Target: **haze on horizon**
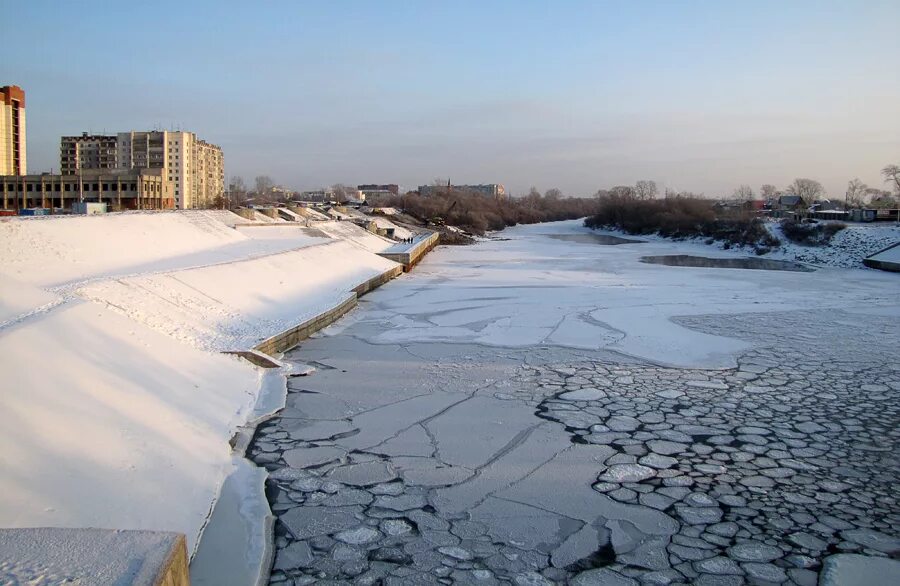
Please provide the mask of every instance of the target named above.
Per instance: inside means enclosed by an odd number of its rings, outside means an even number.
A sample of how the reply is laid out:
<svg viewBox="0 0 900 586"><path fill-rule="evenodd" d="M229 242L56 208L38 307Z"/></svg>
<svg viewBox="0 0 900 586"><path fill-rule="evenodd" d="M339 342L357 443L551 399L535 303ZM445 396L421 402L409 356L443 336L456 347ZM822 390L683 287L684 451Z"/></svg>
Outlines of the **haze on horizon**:
<svg viewBox="0 0 900 586"><path fill-rule="evenodd" d="M533 186L561 188L567 195L588 195L601 188L648 178L675 189L723 196L741 184L786 186L795 176L819 179L832 197L842 196L848 180L857 176L873 187L884 187L878 171L888 163L900 163L899 3L895 0L759 2L418 2L194 2L114 3L34 1L7 3L0 31L5 41L0 83L20 85L27 92L29 172L57 169L60 135L165 128L187 129L224 148L227 177L268 175L281 184L302 190L335 183L394 182L409 188L445 176L457 183L502 182L516 195Z"/></svg>

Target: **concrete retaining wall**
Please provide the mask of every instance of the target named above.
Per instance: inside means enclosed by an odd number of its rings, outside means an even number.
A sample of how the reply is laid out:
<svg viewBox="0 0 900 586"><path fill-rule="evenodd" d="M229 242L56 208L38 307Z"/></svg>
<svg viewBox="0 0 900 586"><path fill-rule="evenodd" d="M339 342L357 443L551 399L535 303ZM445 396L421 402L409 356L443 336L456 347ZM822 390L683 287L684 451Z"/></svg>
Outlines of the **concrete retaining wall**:
<svg viewBox="0 0 900 586"><path fill-rule="evenodd" d="M321 314L294 327L267 339L255 346L254 350L270 355L283 352L295 346L315 333L331 324L357 305L357 296L355 295L335 307Z"/></svg>
<svg viewBox="0 0 900 586"><path fill-rule="evenodd" d="M253 209L245 208L240 208L232 210L232 212L246 219L251 220L255 220L255 213Z"/></svg>
<svg viewBox="0 0 900 586"><path fill-rule="evenodd" d="M409 270L423 258L431 250L436 246L439 240L439 233L433 233L421 241L408 252L395 254L379 254L402 265L393 268L354 287L351 291L353 296L335 307L294 327L273 336L256 345L253 350L272 356L278 353L282 353L294 347L318 331L333 323L357 305L358 298Z"/></svg>
<svg viewBox="0 0 900 586"><path fill-rule="evenodd" d="M416 243L409 251L400 253L379 253L380 256L399 263L403 266L403 270L407 272L413 268L429 252L439 243L440 233L434 232L426 238Z"/></svg>
<svg viewBox="0 0 900 586"><path fill-rule="evenodd" d="M900 243L895 243L862 260L864 265L871 268L894 272L900 272L900 256L897 251L900 251Z"/></svg>
<svg viewBox="0 0 900 586"><path fill-rule="evenodd" d="M393 279L403 273L404 269L400 266L398 266L385 272L378 276L368 280L365 282L352 289L357 295L359 297Z"/></svg>

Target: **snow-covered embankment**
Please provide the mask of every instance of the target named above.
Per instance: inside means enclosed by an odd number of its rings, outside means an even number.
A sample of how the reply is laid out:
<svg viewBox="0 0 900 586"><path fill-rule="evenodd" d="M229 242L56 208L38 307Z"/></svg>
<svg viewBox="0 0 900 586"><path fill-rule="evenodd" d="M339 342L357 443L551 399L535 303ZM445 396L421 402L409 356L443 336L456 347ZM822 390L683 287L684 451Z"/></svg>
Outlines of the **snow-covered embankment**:
<svg viewBox="0 0 900 586"><path fill-rule="evenodd" d="M252 365L220 351L244 349L346 299L353 287L397 265L372 253L391 244L352 225L327 226L325 232L290 226L233 227L245 221L227 212L119 213L105 216L16 219L0 222L0 349L3 359L0 411L0 527L97 527L177 531L187 534L189 551L194 551L221 486L234 465L228 440L252 416L265 375Z"/></svg>

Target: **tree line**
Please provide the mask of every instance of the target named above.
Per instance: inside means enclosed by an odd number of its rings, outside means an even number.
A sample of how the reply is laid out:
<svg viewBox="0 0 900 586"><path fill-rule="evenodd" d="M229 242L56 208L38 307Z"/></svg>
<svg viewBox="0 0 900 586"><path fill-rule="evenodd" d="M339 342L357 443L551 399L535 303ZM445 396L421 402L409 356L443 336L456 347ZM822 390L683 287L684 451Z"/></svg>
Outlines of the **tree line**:
<svg viewBox="0 0 900 586"><path fill-rule="evenodd" d="M869 186L858 178L851 179L848 183L844 196L844 203L847 208L859 208L865 206L876 208L895 208L900 206L900 165L891 164L884 167L881 171L881 176L890 189L883 189ZM814 179L804 178L798 178L782 190L771 184L765 184L761 186L759 194L763 200L773 200L782 195L791 195L800 196L808 205L828 197L823 185ZM732 200L747 201L754 198L754 193L751 187L747 185L741 185L732 193Z"/></svg>

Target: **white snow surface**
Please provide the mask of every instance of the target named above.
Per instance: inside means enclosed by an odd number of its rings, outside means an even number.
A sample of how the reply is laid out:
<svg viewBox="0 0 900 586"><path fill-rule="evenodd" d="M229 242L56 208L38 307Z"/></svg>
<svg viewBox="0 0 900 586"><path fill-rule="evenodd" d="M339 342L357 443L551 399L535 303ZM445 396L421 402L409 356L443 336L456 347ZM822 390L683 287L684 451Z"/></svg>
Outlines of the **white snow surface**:
<svg viewBox="0 0 900 586"><path fill-rule="evenodd" d="M4 358L0 416L0 525L7 527L55 526L178 531L186 534L192 550L231 458L228 438L253 406L259 382L257 373L234 358L174 343L170 338L93 303L73 301L2 332L0 350Z"/></svg>
<svg viewBox="0 0 900 586"><path fill-rule="evenodd" d="M329 241L324 244L249 260L164 273L109 280L90 284L77 291L82 297L106 304L133 319L195 346L212 350L235 350L253 347L264 339L322 313L354 296L353 287L390 269L395 264L343 241Z"/></svg>
<svg viewBox="0 0 900 586"><path fill-rule="evenodd" d="M109 531L95 528L69 529L48 528L0 529L0 583L13 586L56 586L61 584L82 585L94 584L115 585L155 583L160 567L164 566L173 547L177 542L178 534L123 530Z"/></svg>
<svg viewBox="0 0 900 586"><path fill-rule="evenodd" d="M377 253L384 251L393 245L394 241L370 232L359 226L349 221L329 221L315 224L314 228L324 233L330 237L350 242L368 251Z"/></svg>
<svg viewBox="0 0 900 586"><path fill-rule="evenodd" d="M0 398L0 527L56 526L177 531L186 534L190 551L194 551L223 481L234 465L229 440L238 428L258 415L257 399L267 378L250 363L218 351L245 349L347 299L353 287L397 265L369 251L388 244L351 223L333 228L330 234L287 224L234 227L248 222L229 212L146 212L70 217L13 218L0 221L0 355L4 356Z"/></svg>
<svg viewBox="0 0 900 586"><path fill-rule="evenodd" d="M184 211L178 212L130 213L86 216L51 216L3 219L0 223L0 272L13 278L42 287L57 287L85 280L121 275L154 272L229 261L274 253L322 242L321 238L305 236L297 226L294 238L261 238L263 230L279 230L282 226L264 226L235 229L222 220L230 215L239 222L241 218L230 212Z"/></svg>
<svg viewBox="0 0 900 586"><path fill-rule="evenodd" d="M764 257L798 261L818 266L826 266L848 268L864 268L863 259L900 241L900 226L893 223L880 223L850 224L835 235L829 245L817 247L806 247L795 244L785 238L777 223L768 223L770 230L783 244Z"/></svg>
<svg viewBox="0 0 900 586"><path fill-rule="evenodd" d="M403 227L398 225L383 217L376 217L372 220L379 228L386 229L394 228L394 234L395 238L402 239L410 238L416 235L415 233Z"/></svg>

